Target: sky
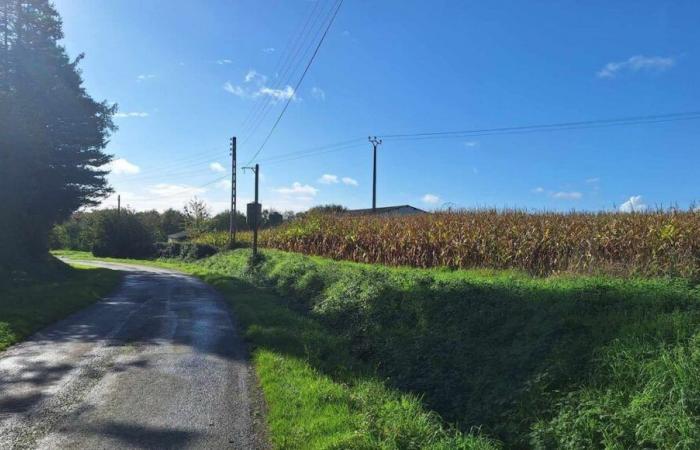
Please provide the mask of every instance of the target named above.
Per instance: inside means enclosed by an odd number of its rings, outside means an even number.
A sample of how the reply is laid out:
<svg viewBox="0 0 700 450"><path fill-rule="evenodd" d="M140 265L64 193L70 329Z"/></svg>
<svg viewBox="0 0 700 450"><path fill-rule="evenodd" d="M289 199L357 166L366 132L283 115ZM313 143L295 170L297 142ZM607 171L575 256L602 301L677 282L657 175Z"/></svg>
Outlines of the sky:
<svg viewBox="0 0 700 450"><path fill-rule="evenodd" d="M194 195L206 201L214 213L228 208L230 184L229 139L237 136L239 168L250 162L260 164L260 201L264 208L301 211L318 204L341 204L353 209L372 206L372 148L367 136L459 130L473 130L700 111L700 1L491 1L345 0L299 90L294 90L336 0L54 0L64 23L65 45L70 56L86 55L81 63L86 89L95 99L118 103L117 126L106 151L115 156L109 180L124 204L138 210L180 208ZM385 139L378 149L377 206L408 204L424 209L493 207L538 210L630 210L674 206L687 208L700 198L700 119L651 124L511 134L472 135L445 139ZM238 169L239 206L253 199L254 176ZM290 105L256 160L251 161L288 100ZM114 195L103 202L103 208L117 205Z"/></svg>

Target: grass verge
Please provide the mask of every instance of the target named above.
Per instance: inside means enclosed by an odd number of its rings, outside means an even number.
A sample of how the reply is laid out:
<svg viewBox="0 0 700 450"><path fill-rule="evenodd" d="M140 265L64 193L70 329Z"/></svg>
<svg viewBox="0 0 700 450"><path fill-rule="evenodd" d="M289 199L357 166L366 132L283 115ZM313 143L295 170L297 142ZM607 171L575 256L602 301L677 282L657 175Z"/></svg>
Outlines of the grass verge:
<svg viewBox="0 0 700 450"><path fill-rule="evenodd" d="M33 270L15 275L14 279L0 290L0 351L21 340L41 328L65 317L105 296L116 287L121 278L121 274L115 271L81 266L72 267L51 257L48 261L39 262Z"/></svg>

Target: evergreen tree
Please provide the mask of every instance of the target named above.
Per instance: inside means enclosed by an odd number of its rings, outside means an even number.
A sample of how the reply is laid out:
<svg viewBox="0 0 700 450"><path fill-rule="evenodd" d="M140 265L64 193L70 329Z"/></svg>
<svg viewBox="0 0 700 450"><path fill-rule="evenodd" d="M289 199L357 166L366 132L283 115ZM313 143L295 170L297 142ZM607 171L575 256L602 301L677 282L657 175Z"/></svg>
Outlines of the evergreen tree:
<svg viewBox="0 0 700 450"><path fill-rule="evenodd" d="M22 255L37 256L46 253L49 233L53 225L66 219L80 207L94 205L111 191L105 178L107 171L99 169L112 159L103 152L111 132L115 129L111 118L117 107L93 100L86 92L78 65L83 55L71 61L60 41L63 36L61 19L49 0L0 0L0 202L2 209L0 224L0 259L9 267L12 260Z"/></svg>

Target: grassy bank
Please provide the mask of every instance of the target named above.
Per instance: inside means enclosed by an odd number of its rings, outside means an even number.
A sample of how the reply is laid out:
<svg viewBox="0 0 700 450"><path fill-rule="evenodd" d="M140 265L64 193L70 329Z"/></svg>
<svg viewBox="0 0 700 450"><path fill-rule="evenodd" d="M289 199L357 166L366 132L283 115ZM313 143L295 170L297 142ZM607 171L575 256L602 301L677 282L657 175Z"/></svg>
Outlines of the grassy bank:
<svg viewBox="0 0 700 450"><path fill-rule="evenodd" d="M106 295L116 287L121 278L120 273L111 270L82 267L72 267L53 258L39 262L32 268L13 274L13 279L8 281L0 290L0 351L21 340L41 328L87 306Z"/></svg>
<svg viewBox="0 0 700 450"><path fill-rule="evenodd" d="M235 251L194 263L169 263L201 276L227 293L255 350L256 364L270 408L269 422L275 442L280 446L303 448L306 441L318 448L404 448L472 446L493 445L480 437L453 434L425 409L435 411L466 433L475 427L513 448L697 448L700 443L700 299L698 288L686 281L571 277L535 278L510 271L459 271L389 268L269 251L263 261L250 266L247 251Z"/></svg>

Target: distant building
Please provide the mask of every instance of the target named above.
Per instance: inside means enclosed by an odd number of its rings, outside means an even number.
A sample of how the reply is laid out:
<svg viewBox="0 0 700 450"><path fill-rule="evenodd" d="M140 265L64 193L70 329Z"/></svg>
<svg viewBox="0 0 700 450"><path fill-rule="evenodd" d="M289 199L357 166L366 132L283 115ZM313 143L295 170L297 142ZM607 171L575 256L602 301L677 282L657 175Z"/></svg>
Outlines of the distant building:
<svg viewBox="0 0 700 450"><path fill-rule="evenodd" d="M421 214L427 214L427 212L409 205L397 205L399 206L379 207L374 210L372 208L352 210L348 210L342 213L344 214L351 215L372 215L372 214L388 216L401 216Z"/></svg>
<svg viewBox="0 0 700 450"><path fill-rule="evenodd" d="M176 233L168 235L168 242L182 242L187 240L189 236L187 232L188 231L181 231Z"/></svg>

